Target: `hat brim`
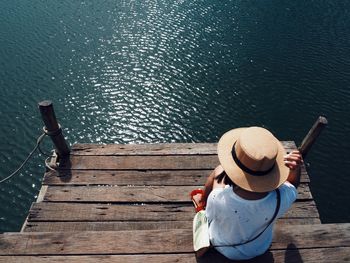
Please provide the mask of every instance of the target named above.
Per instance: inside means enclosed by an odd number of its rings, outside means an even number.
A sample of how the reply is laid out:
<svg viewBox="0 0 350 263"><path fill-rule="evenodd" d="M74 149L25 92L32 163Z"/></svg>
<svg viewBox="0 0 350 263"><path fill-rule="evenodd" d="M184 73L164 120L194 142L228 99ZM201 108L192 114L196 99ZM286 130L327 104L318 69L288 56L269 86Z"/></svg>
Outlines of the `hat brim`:
<svg viewBox="0 0 350 263"><path fill-rule="evenodd" d="M245 172L240 169L237 165L233 159L232 154L233 145L239 137L242 131L247 128L238 128L229 131L224 134L220 139L218 145L218 157L221 165L229 177L235 184L244 189L249 191L256 192L268 192L273 190L277 188L281 185L287 180L289 173L289 169L284 163L283 157L286 153L284 148L280 141L276 140L278 147L278 151L276 159L276 163L273 169L267 175L261 176L255 176Z"/></svg>

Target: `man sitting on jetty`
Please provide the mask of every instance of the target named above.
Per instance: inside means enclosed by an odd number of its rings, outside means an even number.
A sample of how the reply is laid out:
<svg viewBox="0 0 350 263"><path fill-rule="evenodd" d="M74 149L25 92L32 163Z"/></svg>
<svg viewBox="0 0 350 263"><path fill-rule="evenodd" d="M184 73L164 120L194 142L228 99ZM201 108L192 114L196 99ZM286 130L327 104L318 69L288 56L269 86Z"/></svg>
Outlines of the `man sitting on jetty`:
<svg viewBox="0 0 350 263"><path fill-rule="evenodd" d="M199 205L206 206L206 214L209 224L209 234L211 246L229 259L238 260L250 259L265 253L271 245L274 224L277 218L285 214L297 197L297 187L300 180L300 166L303 162L299 150L287 154L278 139L274 137L272 133L263 128L257 127L231 129L222 136L218 144L218 155L220 164L208 177L203 195L196 195Z"/></svg>

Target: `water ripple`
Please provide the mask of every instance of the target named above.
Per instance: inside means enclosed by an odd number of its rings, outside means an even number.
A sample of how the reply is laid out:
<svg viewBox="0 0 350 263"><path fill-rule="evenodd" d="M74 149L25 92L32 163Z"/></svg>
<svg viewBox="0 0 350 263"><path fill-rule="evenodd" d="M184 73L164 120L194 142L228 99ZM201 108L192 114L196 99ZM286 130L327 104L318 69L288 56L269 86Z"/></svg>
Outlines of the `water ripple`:
<svg viewBox="0 0 350 263"><path fill-rule="evenodd" d="M206 0L184 1L75 1L3 1L0 11L0 47L1 124L0 133L4 140L1 144L1 174L8 174L24 159L41 131L41 124L35 103L48 97L54 100L56 113L70 142L116 143L194 142L217 141L221 134L232 127L255 125L261 125L270 129L281 139L300 141L315 118L322 113L329 117L330 125L310 157L310 172L317 175L313 188L324 221L349 221L349 209L337 207L338 214L334 216L333 207L350 199L345 187L350 182L347 176L350 163L343 158L345 151L350 148L347 137L350 127L346 121L350 95L350 53L349 4L345 2L313 1L263 1L210 1ZM0 197L3 202L0 212L0 230L18 230L38 190L43 172L43 156L38 156L31 163L27 170L7 184L0 186ZM340 171L337 182L341 198L330 194L332 173ZM335 161L331 164L326 161L330 158ZM50 143L46 143L45 148L50 149Z"/></svg>

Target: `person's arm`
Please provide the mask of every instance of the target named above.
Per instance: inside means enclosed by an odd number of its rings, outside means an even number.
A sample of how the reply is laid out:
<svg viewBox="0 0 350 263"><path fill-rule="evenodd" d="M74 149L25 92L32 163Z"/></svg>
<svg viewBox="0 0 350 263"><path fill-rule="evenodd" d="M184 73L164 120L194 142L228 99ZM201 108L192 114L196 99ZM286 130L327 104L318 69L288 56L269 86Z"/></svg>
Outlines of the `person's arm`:
<svg viewBox="0 0 350 263"><path fill-rule="evenodd" d="M301 154L298 150L295 150L285 156L284 157L284 162L287 167L290 168L290 171L287 181L294 185L296 187L298 187L300 182L300 179L301 171L300 167L303 162L303 160Z"/></svg>
<svg viewBox="0 0 350 263"><path fill-rule="evenodd" d="M215 179L216 179L216 177L224 171L221 165L219 165L214 169L208 177L204 187L204 193L201 199L201 202L205 204L206 204L207 200L208 197L213 188L215 188L219 187L218 184ZM225 185L221 186L224 187L224 186Z"/></svg>
<svg viewBox="0 0 350 263"><path fill-rule="evenodd" d="M218 175L223 172L223 169L220 164L219 166L218 166L214 169L208 177L204 187L203 195L199 193L193 196L193 199L199 206L204 207L206 206L206 203L209 195L213 188L220 187L216 180L217 175Z"/></svg>

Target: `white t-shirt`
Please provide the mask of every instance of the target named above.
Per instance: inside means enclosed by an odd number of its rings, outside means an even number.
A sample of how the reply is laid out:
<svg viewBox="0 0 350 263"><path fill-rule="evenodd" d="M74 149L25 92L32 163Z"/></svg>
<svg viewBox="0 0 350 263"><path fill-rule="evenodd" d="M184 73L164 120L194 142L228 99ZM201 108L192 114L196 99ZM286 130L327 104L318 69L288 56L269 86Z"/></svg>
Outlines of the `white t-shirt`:
<svg viewBox="0 0 350 263"><path fill-rule="evenodd" d="M227 187L220 189L213 189L209 196L207 201L206 212L209 224L209 234L211 243L218 251L229 259L238 260L242 260L249 259L262 254L268 249L272 241L273 223L268 227L262 235L255 240L246 244L234 247L216 247L214 246L237 244L243 243L253 238L263 230L269 222L273 216L276 208L277 200L276 191L273 191L263 198L258 200L247 200L242 198L235 194L232 187ZM280 207L277 218L281 217L290 207L297 197L297 190L292 184L286 182L279 187L281 195L281 200Z"/></svg>

